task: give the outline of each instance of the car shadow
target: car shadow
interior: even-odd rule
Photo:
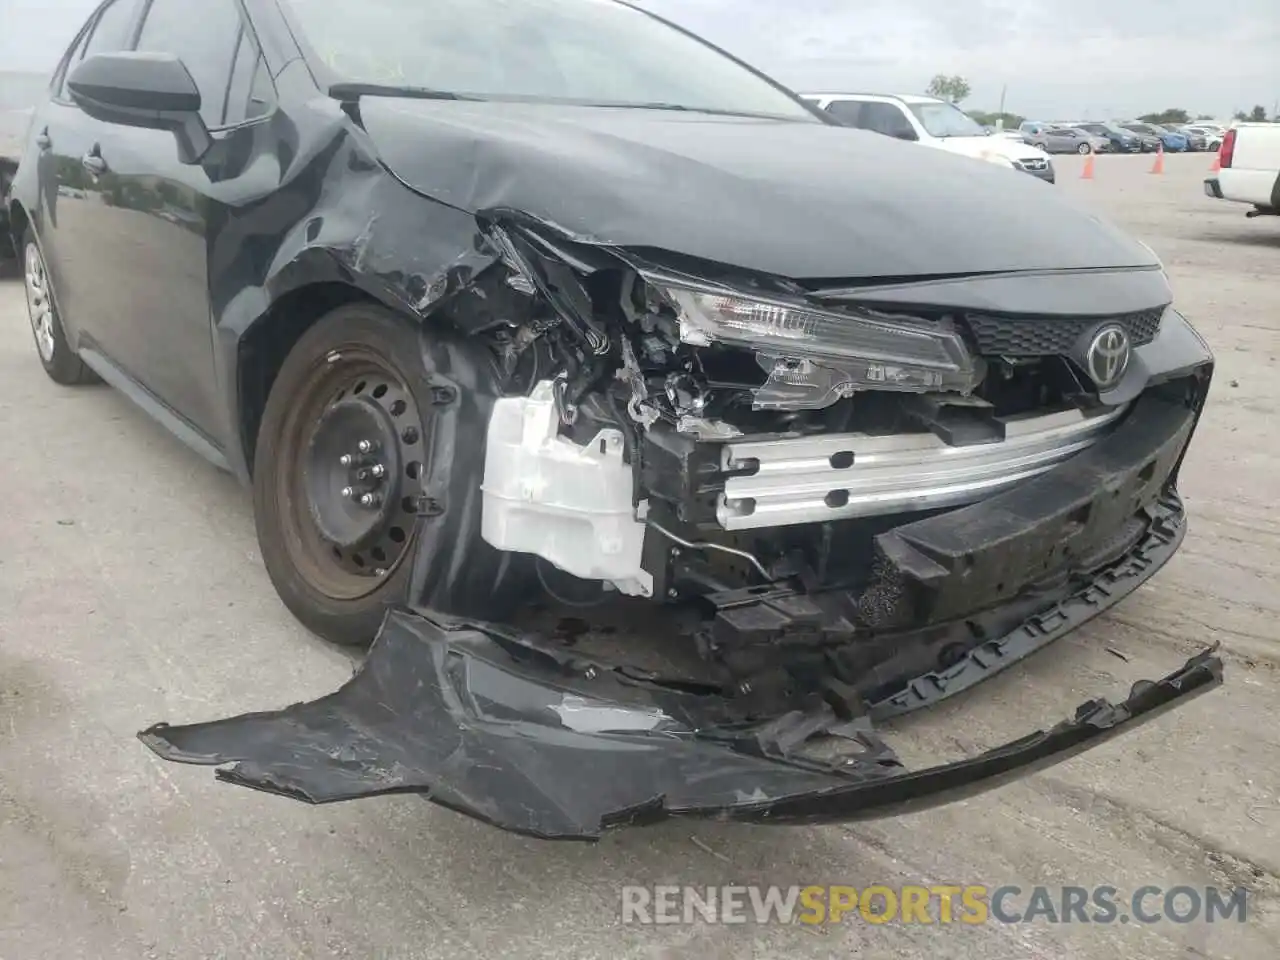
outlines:
[[[1217,233],[1199,234],[1195,239],[1212,242],[1222,242],[1246,246],[1280,248],[1280,232],[1263,230],[1250,232],[1246,231],[1228,233],[1222,232]]]

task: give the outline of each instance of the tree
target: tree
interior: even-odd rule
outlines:
[[[971,91],[970,85],[966,79],[958,75],[948,76],[944,74],[938,74],[933,77],[926,91],[927,94],[954,103],[959,103],[969,96]]]
[[[1265,122],[1267,119],[1267,112],[1265,106],[1261,105],[1255,105],[1249,115],[1247,119],[1254,122]]]
[[[1149,123],[1176,125],[1187,124],[1191,118],[1187,110],[1180,108],[1171,108],[1157,113],[1152,113],[1140,116],[1139,120]]]

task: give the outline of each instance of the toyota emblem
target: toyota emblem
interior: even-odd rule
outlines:
[[[1092,337],[1085,354],[1086,368],[1088,373],[1098,387],[1104,389],[1115,385],[1127,370],[1131,353],[1130,339],[1125,329],[1119,325],[1111,324],[1098,329]]]

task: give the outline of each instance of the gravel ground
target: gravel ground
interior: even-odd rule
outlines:
[[[0,283],[0,440],[5,505],[0,520],[0,960],[234,957],[858,957],[1073,958],[1275,957],[1280,936],[1280,768],[1276,729],[1279,524],[1272,512],[1280,466],[1276,429],[1280,306],[1280,219],[1246,221],[1241,208],[1202,196],[1207,155],[1169,156],[1164,177],[1149,175],[1150,157],[1100,157],[1093,181],[1080,180],[1078,158],[1056,158],[1062,191],[1141,236],[1165,259],[1181,306],[1214,346],[1220,366],[1210,404],[1182,477],[1192,522],[1184,548],[1162,575],[1112,613],[970,695],[903,724],[900,743],[913,763],[952,757],[1056,721],[1092,695],[1122,696],[1135,678],[1161,676],[1207,642],[1221,640],[1228,663],[1227,686],[1130,736],[995,793],[933,812],[853,827],[771,829],[682,823],[619,833],[596,845],[555,845],[513,837],[409,797],[313,808],[216,783],[209,769],[163,765],[132,737],[155,719],[198,720],[327,693],[351,673],[350,659],[299,628],[276,599],[259,562],[247,495],[106,388],[59,389],[38,368],[18,284]],[[1244,886],[1250,891],[1247,922],[903,926],[635,926],[618,921],[622,883],[908,884],[933,882],[997,885]]]

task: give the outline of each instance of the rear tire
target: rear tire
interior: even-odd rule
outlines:
[[[1084,155],[1091,153],[1092,149],[1090,145],[1086,143],[1087,144],[1080,144],[1077,149],[1077,153]]]
[[[47,375],[57,383],[70,386],[97,382],[98,378],[72,349],[67,340],[44,259],[32,230],[28,227],[22,238],[21,266],[29,316],[38,356]]]

